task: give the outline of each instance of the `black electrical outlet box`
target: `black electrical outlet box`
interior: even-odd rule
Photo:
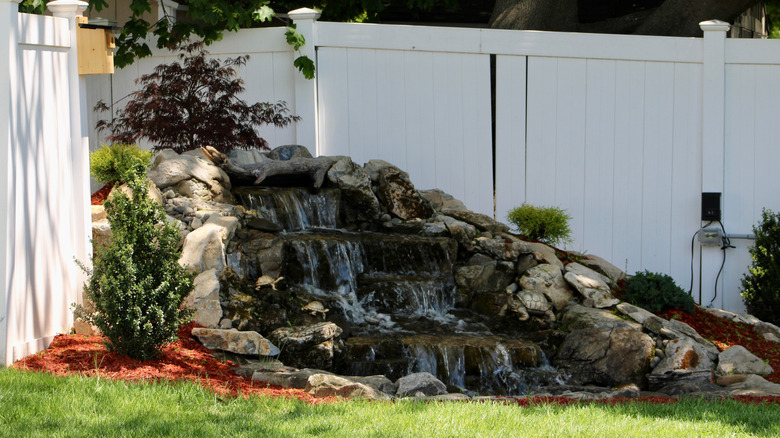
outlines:
[[[721,221],[721,208],[720,204],[721,196],[721,192],[702,192],[702,212],[701,219],[704,221]]]

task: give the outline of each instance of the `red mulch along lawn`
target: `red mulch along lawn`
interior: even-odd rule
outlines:
[[[204,347],[191,337],[191,331],[195,324],[189,324],[181,327],[179,331],[179,340],[163,348],[161,357],[154,360],[141,361],[107,351],[104,342],[105,338],[101,336],[67,335],[57,335],[48,349],[15,362],[12,366],[17,369],[46,372],[58,375],[77,374],[106,377],[117,380],[139,381],[152,380],[170,381],[185,380],[195,382],[220,395],[237,396],[262,395],[276,397],[293,397],[311,404],[316,404],[335,401],[335,398],[316,398],[302,390],[270,386],[263,382],[258,382],[236,374],[231,362],[220,362]]]
[[[163,348],[161,357],[154,360],[140,361],[105,350],[104,336],[56,335],[48,349],[15,362],[13,368],[32,371],[46,372],[61,376],[75,374],[106,377],[117,380],[138,381],[173,381],[188,380],[199,384],[219,395],[247,397],[251,395],[261,395],[273,397],[292,397],[311,404],[329,403],[339,399],[333,397],[317,398],[301,390],[267,385],[236,374],[232,362],[220,362],[204,347],[192,338],[191,330],[198,325],[192,323],[181,327],[178,333],[179,340]],[[595,403],[611,405],[629,403],[650,403],[665,404],[677,402],[674,398],[662,397],[615,398],[611,399],[582,401],[564,397],[536,397],[497,397],[497,401],[524,407],[541,404],[549,404],[561,406],[580,403]],[[692,325],[702,336],[717,339],[695,324],[699,321],[709,321],[710,326],[726,321],[700,310],[693,316],[686,314],[679,316],[682,311],[669,311],[660,315],[674,317]],[[749,396],[733,397],[742,403],[761,404],[780,404],[780,397],[768,396],[757,397]],[[732,345],[717,341],[719,348]],[[775,346],[773,352],[776,361],[779,348]],[[740,343],[753,352],[750,343]],[[780,365],[770,361],[774,369],[780,369]],[[768,377],[778,379],[778,372]],[[728,331],[719,331],[722,335]],[[760,353],[753,353],[763,358]]]

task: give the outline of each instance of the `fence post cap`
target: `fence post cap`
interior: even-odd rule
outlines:
[[[80,15],[86,10],[89,5],[87,2],[76,0],[56,0],[46,4],[47,9],[51,11],[54,16],[65,16]]]
[[[710,20],[704,21],[699,23],[700,27],[703,31],[719,31],[724,32],[730,30],[730,24],[726,22],[719,20]]]
[[[300,8],[295,10],[288,12],[288,16],[294,21],[305,20],[316,20],[320,18],[322,14],[321,12],[313,9],[307,8]]]

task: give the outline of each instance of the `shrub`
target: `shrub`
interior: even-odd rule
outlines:
[[[756,237],[755,243],[749,250],[753,261],[749,268],[749,272],[743,276],[741,294],[747,310],[751,314],[762,320],[776,324],[780,324],[780,214],[764,209],[762,213],[762,221],[752,229]]]
[[[693,313],[695,307],[693,298],[685,292],[682,288],[675,284],[674,280],[669,276],[661,273],[652,273],[648,271],[639,272],[626,281],[624,289],[625,290],[624,299],[630,303],[646,309],[652,312],[657,313],[667,309],[676,309],[681,308],[689,313]]]
[[[515,225],[521,235],[528,239],[540,241],[552,245],[554,245],[560,242],[566,243],[571,241],[569,223],[568,223],[571,218],[564,210],[556,207],[539,207],[523,203],[525,204],[510,211],[508,215],[508,220]]]
[[[99,182],[104,184],[109,183],[123,183],[145,174],[153,156],[152,152],[144,150],[137,146],[128,144],[118,143],[109,146],[105,145],[90,154],[90,171],[93,177]]]
[[[225,59],[222,63],[216,59],[207,57],[202,42],[180,47],[179,62],[158,65],[151,74],[143,75],[139,80],[141,88],[129,94],[130,99],[124,108],[117,111],[117,115],[112,121],[100,120],[96,126],[99,131],[108,130],[107,140],[116,142],[133,143],[144,137],[154,144],[153,151],[170,148],[179,153],[209,145],[224,153],[236,148],[268,148],[267,142],[257,134],[254,127],[267,124],[283,127],[301,118],[288,114],[288,109],[285,102],[248,104],[236,96],[244,90],[243,80],[237,77],[234,67],[242,67],[247,63],[248,55]],[[95,111],[106,111],[110,108],[102,101],[95,106]]]
[[[133,193],[131,197],[120,191],[104,203],[113,234],[111,242],[105,247],[97,248],[90,277],[85,286],[86,297],[94,303],[95,313],[89,313],[82,307],[77,306],[76,315],[97,326],[107,338],[108,348],[136,359],[147,359],[156,356],[162,346],[175,340],[177,329],[190,313],[182,308],[182,302],[192,289],[192,275],[177,262],[180,256],[178,248],[180,237],[177,228],[168,223],[161,207],[149,198],[146,177],[137,177],[127,182]]]

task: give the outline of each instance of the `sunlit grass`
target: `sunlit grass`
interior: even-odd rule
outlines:
[[[419,436],[429,437],[450,436],[476,437],[487,436],[514,437],[518,436],[595,437],[780,436],[780,409],[776,406],[754,406],[732,401],[710,402],[691,400],[669,405],[633,404],[614,406],[583,404],[565,406],[537,405],[525,408],[492,403],[344,402],[313,406],[296,400],[254,397],[247,400],[219,397],[195,384],[185,383],[138,384],[75,376],[65,378],[8,369],[0,370],[0,434],[7,436],[58,437],[81,436],[119,437],[186,436],[252,437],[257,436],[342,436],[347,437],[380,436],[398,437]]]

